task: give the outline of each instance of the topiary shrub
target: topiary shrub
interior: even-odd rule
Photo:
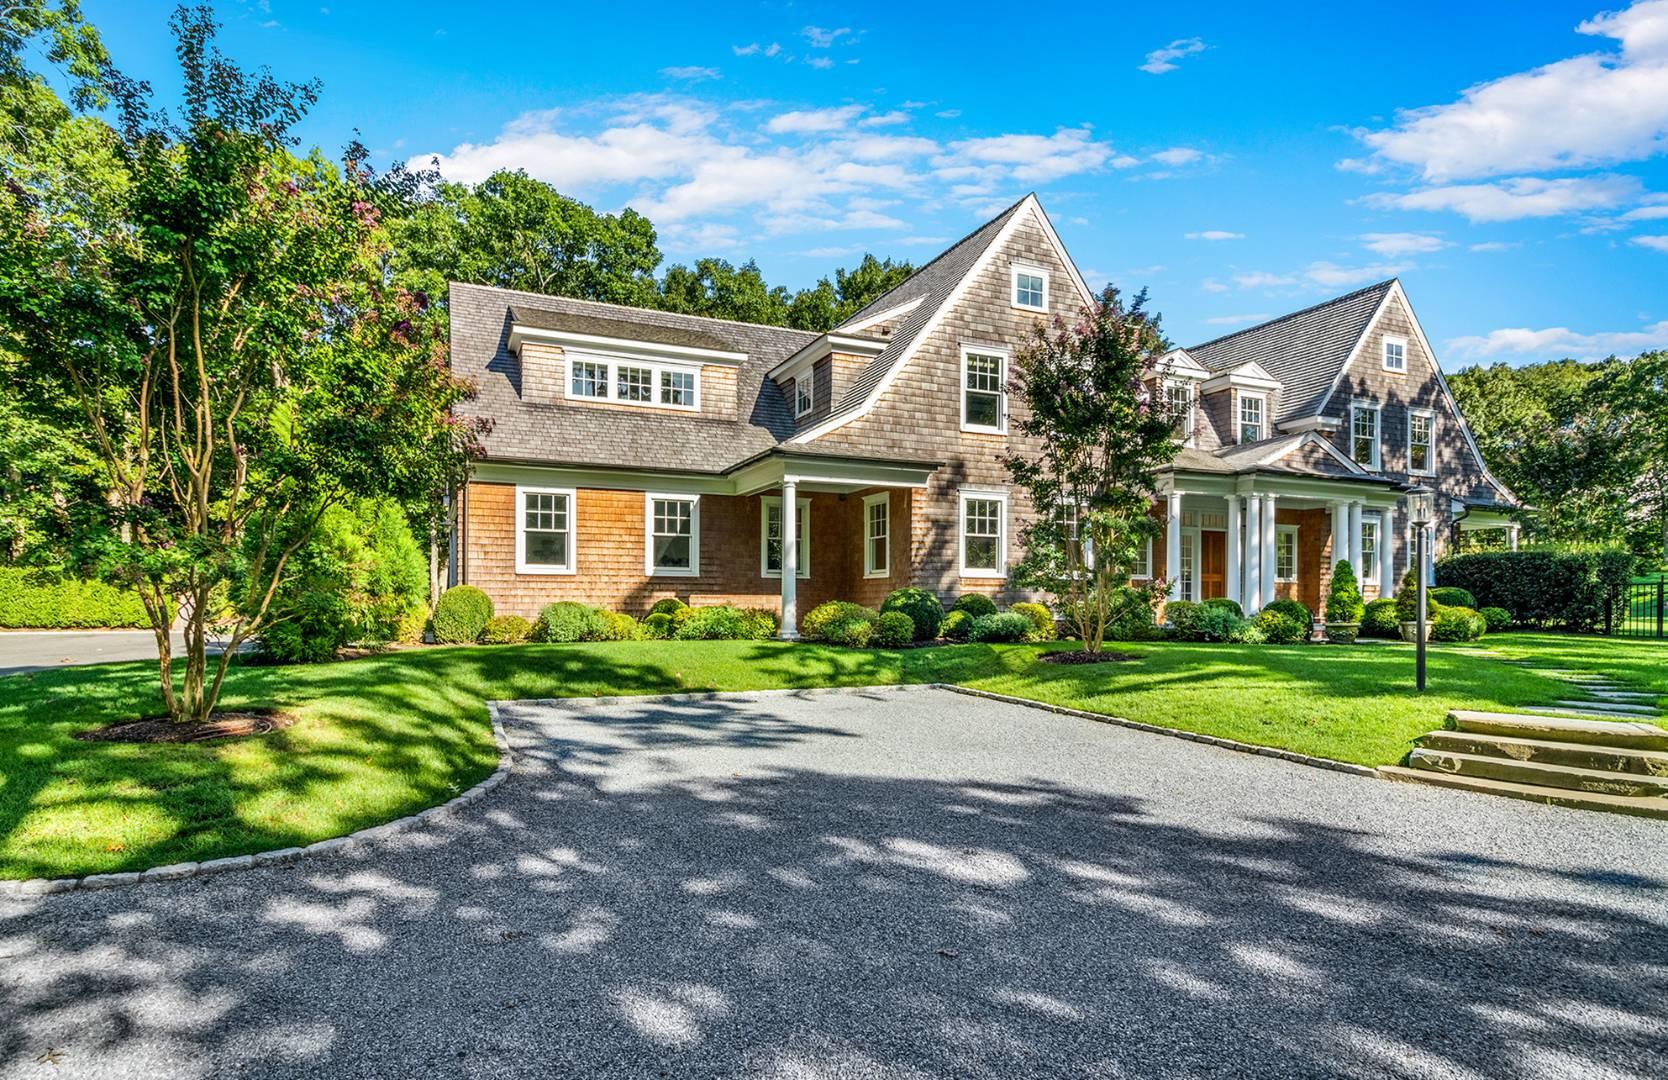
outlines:
[[[606,641],[623,641],[636,640],[642,637],[641,626],[635,618],[628,614],[613,612],[601,609],[595,609],[600,621],[600,634],[595,640]]]
[[[669,616],[675,615],[678,611],[687,609],[688,605],[676,597],[666,597],[655,602],[650,609],[650,614],[665,614]]]
[[[965,610],[952,610],[946,614],[940,628],[941,635],[947,640],[960,642],[966,641],[973,619]]]
[[[551,604],[542,609],[535,623],[532,636],[533,640],[546,643],[572,643],[602,640],[608,628],[602,613],[586,605],[571,600]]]
[[[477,641],[494,612],[491,599],[480,589],[466,584],[450,588],[442,594],[434,612],[433,621],[436,641],[445,644],[463,644]]]
[[[876,622],[871,639],[871,645],[883,648],[896,648],[910,643],[915,640],[917,628],[916,624],[909,614],[900,610],[882,611]]]
[[[1383,597],[1366,604],[1361,621],[1360,636],[1379,638],[1396,639],[1400,638],[1399,619],[1397,612],[1397,601],[1393,598]]]
[[[532,631],[532,624],[524,618],[516,615],[504,615],[489,619],[480,637],[480,641],[485,644],[518,644],[528,640]]]
[[[1513,621],[1511,613],[1505,609],[1497,607],[1484,607],[1478,613],[1484,618],[1489,632],[1502,632],[1508,630],[1511,626]]]
[[[951,609],[965,611],[973,618],[997,613],[997,605],[989,596],[979,593],[968,593],[959,597]]]
[[[1479,639],[1487,630],[1486,620],[1476,611],[1466,606],[1440,606],[1431,618],[1430,636],[1432,640],[1444,642],[1468,642]]]
[[[977,616],[973,620],[968,633],[969,640],[975,642],[999,643],[1024,641],[1033,628],[1032,621],[1023,614],[1010,611]]]
[[[654,640],[664,640],[672,637],[673,627],[673,616],[666,612],[653,612],[644,619],[642,625],[645,637]]]
[[[1288,611],[1276,609],[1272,605],[1260,612],[1253,622],[1254,627],[1261,633],[1268,644],[1293,644],[1305,641],[1310,631],[1311,623],[1307,620],[1300,620],[1292,615]]]
[[[1244,613],[1240,604],[1231,598],[1223,597],[1204,599],[1203,604],[1208,607],[1216,607],[1231,611],[1236,618],[1244,619]]]
[[[1455,586],[1438,586],[1428,590],[1428,599],[1445,606],[1459,606],[1474,609],[1478,607],[1476,599],[1468,590]]]
[[[1418,605],[1417,594],[1417,578],[1416,569],[1410,567],[1404,576],[1395,598],[1397,609],[1397,618],[1400,623],[1409,623],[1417,620]],[[1436,605],[1431,599],[1427,590],[1427,613],[1433,616]]]
[[[1024,637],[1028,641],[1054,641],[1054,617],[1047,608],[1040,604],[1035,604],[1028,600],[1023,600],[1007,609],[1018,613],[1031,620],[1031,632]]]
[[[845,601],[829,601],[815,607],[803,619],[800,626],[801,637],[812,640],[832,640],[828,634],[829,628],[836,623],[857,619],[872,624],[878,617],[877,613],[860,605]]]
[[[1328,624],[1347,623],[1360,623],[1365,609],[1353,566],[1346,560],[1338,563],[1334,568],[1330,587],[1325,606],[1325,620]]]
[[[1278,599],[1264,606],[1263,611],[1272,611],[1286,615],[1301,624],[1307,633],[1314,621],[1312,612],[1302,603],[1293,599]]]
[[[919,588],[907,587],[894,591],[886,597],[880,608],[881,614],[896,611],[906,614],[912,620],[914,640],[922,641],[935,639],[940,634],[940,627],[945,615],[942,604],[933,593]]]

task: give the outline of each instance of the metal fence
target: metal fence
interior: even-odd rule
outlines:
[[[1615,636],[1664,639],[1668,637],[1668,574],[1649,578],[1637,579],[1625,587],[1606,613],[1606,633]]]

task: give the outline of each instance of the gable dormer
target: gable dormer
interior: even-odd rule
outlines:
[[[1167,353],[1157,361],[1149,388],[1152,399],[1176,419],[1177,439],[1186,447],[1196,447],[1199,441],[1201,401],[1200,387],[1210,376],[1210,372],[1200,364],[1184,349],[1177,348]]]
[[[1216,431],[1222,445],[1244,444],[1269,439],[1274,433],[1273,421],[1281,404],[1282,385],[1257,361],[1246,361],[1214,374],[1201,385],[1206,410],[1215,423]]]
[[[795,418],[796,428],[802,429],[826,416],[867,364],[888,346],[889,338],[878,335],[832,331],[816,338],[772,369],[767,375],[777,385]]]

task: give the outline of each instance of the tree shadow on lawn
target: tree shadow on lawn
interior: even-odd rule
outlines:
[[[130,1068],[186,1074],[833,1076],[1352,1075],[1648,1073],[1668,1050],[1668,870],[1659,847],[1634,847],[1631,876],[1569,858],[1545,829],[1514,858],[1455,841],[1437,826],[1462,800],[1320,773],[1300,775],[1314,818],[1262,813],[1249,804],[1204,818],[1182,807],[1233,803],[1202,778],[1158,801],[1046,780],[938,780],[780,767],[642,772],[626,785],[608,771],[624,748],[664,749],[629,723],[543,742],[523,734],[514,780],[445,829],[427,829],[344,857],[136,890],[74,894],[15,904],[0,919],[0,1071],[20,1069],[54,1046],[71,1069]],[[1396,839],[1333,825],[1358,799],[1389,799]],[[658,713],[723,745],[727,737],[696,703]],[[1610,827],[1560,814],[1571,834]],[[754,726],[800,722],[764,707]]]

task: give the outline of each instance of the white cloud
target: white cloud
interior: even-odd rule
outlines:
[[[1534,330],[1526,328],[1497,329],[1485,335],[1462,336],[1449,341],[1446,346],[1450,354],[1463,359],[1555,359],[1567,357],[1584,360],[1601,359],[1610,355],[1629,356],[1668,346],[1668,319],[1633,331],[1579,333],[1563,327]]]
[[[1185,238],[1189,240],[1222,241],[1244,239],[1244,234],[1222,230],[1206,230],[1202,231],[1185,233]]]
[[[953,119],[958,118],[961,114],[961,110],[957,109],[945,109],[934,113],[938,118],[949,119]]]
[[[1414,233],[1398,232],[1394,233],[1368,233],[1359,237],[1364,247],[1379,254],[1390,257],[1434,252],[1448,246],[1447,242],[1436,236]]]
[[[1378,160],[1417,169],[1427,182],[1437,183],[1538,170],[1601,166],[1645,158],[1668,148],[1668,0],[1641,0],[1624,11],[1602,13],[1576,27],[1580,33],[1619,41],[1621,51],[1583,54],[1469,88],[1456,102],[1403,111],[1389,129],[1357,133]]]
[[[806,58],[806,64],[816,69],[823,70],[827,70],[835,67],[835,62],[830,58],[819,56],[815,56]]]
[[[1110,144],[1095,141],[1088,128],[1061,128],[1052,135],[1009,134],[957,141],[950,144],[951,153],[933,161],[944,176],[971,166],[991,166],[1014,179],[1030,183],[1041,183],[1101,168],[1113,154]]]
[[[839,38],[851,35],[853,31],[848,27],[830,29],[813,26],[805,26],[801,33],[813,48],[827,48],[832,46]]]
[[[1620,220],[1626,222],[1659,220],[1668,219],[1668,205],[1652,205],[1637,208],[1621,215]]]
[[[1282,275],[1259,271],[1235,274],[1232,279],[1241,289],[1288,287],[1298,284],[1298,277],[1291,275]]]
[[[1204,320],[1206,325],[1217,326],[1237,326],[1258,323],[1270,319],[1272,315],[1265,313],[1229,315],[1212,317]]]
[[[932,140],[920,137],[860,134],[836,143],[837,148],[855,159],[863,161],[898,160],[935,154],[939,149],[938,144]]]
[[[1178,68],[1176,61],[1191,55],[1204,51],[1207,47],[1199,36],[1172,41],[1168,46],[1154,50],[1146,54],[1145,62],[1139,66],[1140,70],[1156,75],[1165,74]]]
[[[673,79],[695,82],[720,78],[720,73],[718,69],[710,67],[692,66],[674,66],[660,69],[660,74],[665,77]]]
[[[1518,244],[1500,241],[1489,241],[1471,244],[1468,250],[1478,253],[1496,253],[1514,249]]]
[[[909,124],[909,114],[900,110],[895,109],[890,112],[882,113],[877,116],[867,116],[857,122],[857,127],[888,127],[894,124]]]
[[[816,133],[843,130],[865,111],[859,104],[814,110],[790,111],[772,118],[766,125],[766,130],[772,133]]]
[[[1229,290],[1229,286],[1212,278],[1207,278],[1201,284],[1201,290],[1208,293],[1222,293]]]
[[[1289,273],[1258,271],[1235,273],[1232,280],[1239,288],[1272,290],[1298,288],[1334,290],[1351,288],[1396,276],[1404,268],[1398,265],[1378,264],[1355,266],[1343,266],[1327,261],[1315,261],[1301,271]]]
[[[1375,193],[1362,200],[1374,208],[1458,212],[1473,222],[1494,222],[1565,215],[1576,212],[1609,209],[1634,200],[1642,187],[1635,177],[1609,174],[1596,176],[1553,179],[1520,176],[1491,183],[1454,185],[1424,188],[1405,193]]]
[[[1151,154],[1152,160],[1171,166],[1181,166],[1200,161],[1205,155],[1200,151],[1192,148],[1178,147]]]
[[[732,51],[734,55],[739,57],[757,55],[761,55],[768,58],[773,58],[781,52],[781,44],[773,42],[766,46],[762,46],[757,42],[753,42],[746,45],[732,45]]]
[[[1657,251],[1668,253],[1668,235],[1642,235],[1631,238],[1630,243]]]

